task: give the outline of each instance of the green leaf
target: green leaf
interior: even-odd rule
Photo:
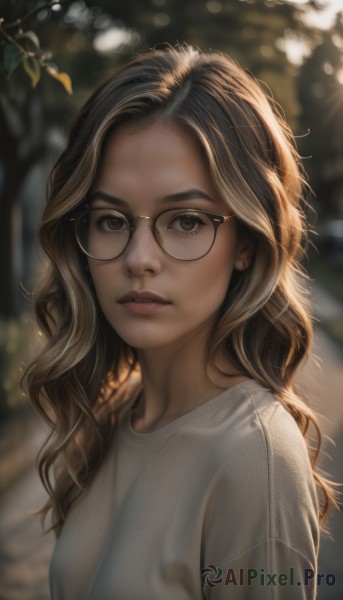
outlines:
[[[3,56],[4,64],[6,71],[10,74],[17,68],[22,61],[24,56],[22,52],[13,44],[6,44]]]
[[[28,57],[23,60],[23,67],[28,76],[30,77],[31,81],[32,87],[35,88],[40,79],[41,71],[40,66],[38,62],[35,58],[29,57]]]
[[[23,47],[27,52],[32,52],[36,55],[37,50],[40,50],[40,44],[38,36],[36,35],[34,31],[24,31],[26,32],[16,35],[16,39],[19,45]]]
[[[16,36],[16,38],[19,42],[26,50],[30,50],[34,51],[40,48],[40,41],[37,35],[34,31],[27,31]]]

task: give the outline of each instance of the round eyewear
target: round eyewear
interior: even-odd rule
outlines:
[[[155,240],[165,253],[174,258],[187,261],[196,260],[205,256],[211,249],[215,241],[217,230],[220,225],[228,222],[234,217],[209,213],[201,210],[185,209],[169,209],[161,213],[154,218],[146,216],[139,216],[134,219],[152,220],[152,230]],[[129,244],[135,228],[133,220],[116,210],[105,208],[87,209],[69,220],[74,221],[76,238],[80,249],[88,256],[99,261],[109,261],[118,258],[125,250]]]

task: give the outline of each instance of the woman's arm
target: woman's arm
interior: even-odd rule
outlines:
[[[203,577],[203,598],[214,600],[311,600],[315,598],[318,542],[318,500],[307,448],[303,437],[294,419],[280,403],[268,394],[255,394],[250,400],[255,417],[244,420],[240,427],[230,433],[233,440],[225,463],[218,474],[208,506],[204,524],[202,578]]]

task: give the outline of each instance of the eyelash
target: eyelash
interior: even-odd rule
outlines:
[[[102,215],[96,219],[95,223],[97,227],[101,228],[104,223],[109,220],[117,220],[119,223],[121,218],[117,216],[113,216],[110,212],[109,214],[105,215],[107,214]],[[122,223],[125,223],[124,219],[123,221],[122,219]],[[116,231],[120,231],[119,229]]]
[[[198,225],[199,227],[206,224],[202,220],[198,213],[185,213],[181,211],[179,214],[174,214],[168,225],[175,223],[180,222],[183,217],[187,219],[188,218],[194,221],[194,225]],[[108,220],[116,220],[120,223],[121,218],[120,216],[114,215],[110,212],[107,214],[103,214],[97,218],[95,222],[96,226],[101,227],[103,223],[104,223]],[[123,215],[128,221],[131,225],[131,219],[126,215],[122,212]],[[183,233],[195,233],[195,231],[188,231],[184,230]],[[125,222],[123,218],[123,223]]]
[[[172,220],[171,224],[175,222],[180,221],[183,217],[188,218],[194,221],[194,225],[196,225],[199,227],[205,225],[205,224],[201,219],[198,214],[194,214],[194,215],[190,214],[180,213],[179,215],[175,215]],[[193,234],[193,235],[197,233],[198,229],[194,231],[180,230],[180,233],[188,234],[189,235]]]

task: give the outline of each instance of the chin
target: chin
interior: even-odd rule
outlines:
[[[120,336],[126,344],[133,348],[137,350],[152,350],[157,349],[155,350],[161,349],[169,345],[168,343],[160,341],[154,340],[150,340],[146,338],[134,337],[132,338],[128,336],[124,337]]]
[[[148,350],[161,348],[175,342],[175,338],[171,339],[161,335],[161,327],[158,327],[160,331],[150,332],[143,328],[136,326],[134,331],[129,331],[126,327],[124,332],[120,326],[116,327],[112,326],[120,338],[128,345],[138,350]]]

